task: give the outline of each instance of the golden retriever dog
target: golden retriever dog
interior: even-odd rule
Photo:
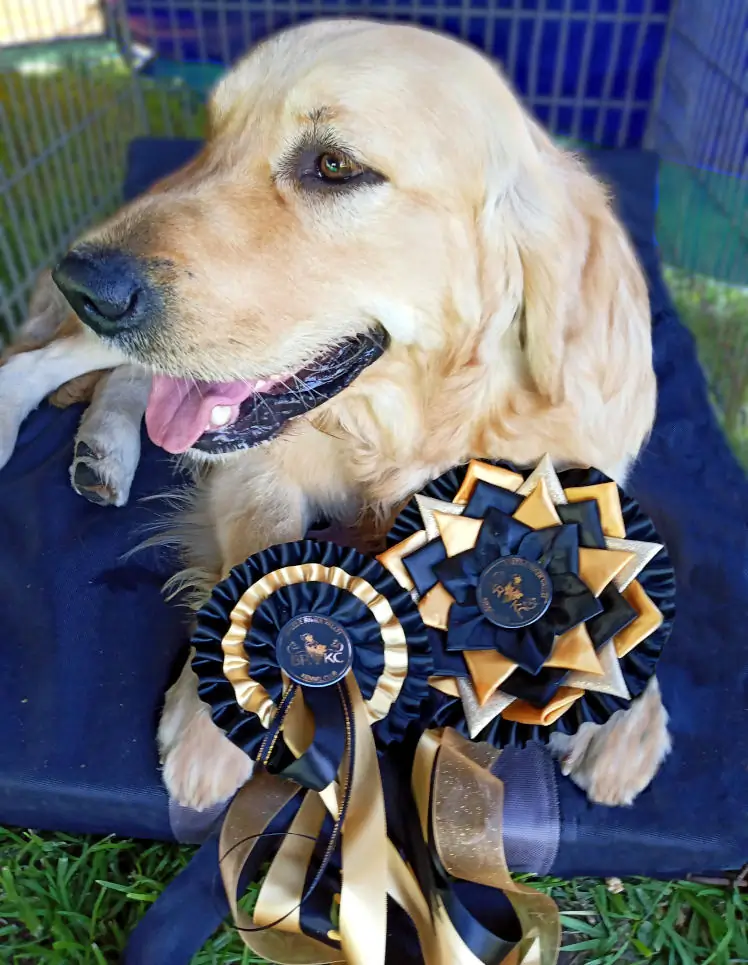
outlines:
[[[548,452],[558,466],[593,465],[623,482],[653,423],[655,396],[647,289],[634,252],[601,187],[578,159],[554,145],[489,61],[462,43],[415,27],[336,20],[293,28],[261,44],[224,77],[211,97],[208,140],[197,158],[82,238],[56,269],[56,282],[88,328],[68,338],[69,350],[90,358],[89,370],[125,361],[137,375],[154,374],[145,420],[153,440],[198,467],[190,506],[175,523],[186,555],[186,575],[202,600],[236,563],[271,544],[301,538],[317,515],[348,525],[367,514],[384,523],[411,494],[448,468],[472,458],[503,458],[528,466]],[[628,710],[553,745],[564,769],[596,802],[627,804],[649,783],[669,748],[667,720],[655,682]],[[250,777],[251,764],[212,722],[188,665],[166,699],[159,735],[165,782],[176,801],[201,810],[225,799]],[[264,434],[252,422],[266,408],[271,424],[280,398],[306,391],[344,351],[375,338],[383,351],[346,387]]]

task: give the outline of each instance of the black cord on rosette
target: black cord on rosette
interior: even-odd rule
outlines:
[[[576,490],[575,500],[554,506],[561,525],[531,530],[513,517],[524,500],[522,494],[480,477],[472,480],[468,502],[459,509],[464,518],[484,521],[473,547],[448,557],[442,539],[418,543],[425,526],[424,505],[444,516],[475,470],[475,465],[457,467],[443,474],[410,500],[395,520],[387,539],[388,550],[404,548],[397,561],[405,569],[422,604],[437,582],[451,596],[448,623],[428,625],[437,678],[470,679],[462,651],[495,651],[515,665],[514,671],[500,683],[501,693],[541,709],[570,678],[564,666],[544,665],[560,635],[582,622],[596,651],[632,623],[637,613],[612,582],[594,596],[579,578],[579,549],[603,550],[616,546],[621,552],[650,543],[657,551],[636,576],[638,584],[663,617],[659,626],[618,660],[629,698],[587,688],[552,724],[512,721],[498,712],[474,737],[499,747],[547,740],[554,730],[573,735],[584,722],[603,723],[642,693],[654,672],[674,619],[675,578],[666,549],[654,546],[661,543],[654,526],[633,497],[617,488],[626,537],[611,542],[603,534],[598,504],[578,493],[583,487],[611,487],[611,480],[597,469],[575,469],[554,473],[548,460],[545,465],[563,490]],[[538,607],[531,624],[513,626],[485,615],[490,602],[480,588],[494,561],[519,560],[523,568],[523,578],[531,583]],[[462,698],[432,688],[424,713],[428,727],[451,726],[464,735],[471,733]],[[521,469],[510,463],[484,460],[479,465],[498,468],[527,481],[538,469]]]

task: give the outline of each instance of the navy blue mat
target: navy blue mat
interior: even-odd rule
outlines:
[[[175,482],[166,456],[144,440],[143,455],[128,508],[95,508],[72,492],[67,474],[78,411],[59,412],[44,406],[26,422],[11,462],[0,476],[0,822],[42,828],[163,838],[171,837],[166,796],[160,784],[155,749],[155,723],[166,686],[186,643],[180,609],[164,605],[158,591],[173,562],[152,549],[126,562],[119,557],[137,543],[158,510],[138,498],[167,488]],[[715,423],[690,335],[679,322],[659,273],[654,233],[657,159],[646,152],[614,151],[594,154],[593,163],[615,189],[619,209],[632,235],[649,278],[660,398],[655,432],[633,475],[632,489],[666,541],[679,579],[676,626],[661,663],[660,680],[671,719],[675,749],[652,786],[630,810],[595,807],[568,780],[560,779],[562,837],[555,874],[648,874],[665,876],[736,867],[748,858],[748,726],[748,484]],[[126,189],[130,197],[192,155],[197,142],[150,140],[132,144]]]

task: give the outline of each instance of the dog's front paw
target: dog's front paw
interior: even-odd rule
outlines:
[[[573,737],[555,734],[551,742],[551,751],[560,759],[561,771],[587,792],[589,798],[594,802],[611,806],[630,805],[651,782],[672,747],[667,727],[667,714],[663,705],[657,681],[653,678],[642,695],[626,711],[618,711],[603,725],[585,723]]]
[[[207,713],[203,712],[193,718],[171,748],[167,750],[163,759],[163,780],[171,797],[180,805],[202,811],[230,798],[252,776],[253,764],[250,758],[227,738]]]
[[[121,507],[127,503],[133,476],[132,467],[123,465],[116,453],[101,451],[101,447],[94,448],[86,441],[79,439],[75,445],[73,461],[70,468],[70,475],[72,486],[77,493],[96,505]]]
[[[151,385],[151,376],[135,365],[121,365],[106,373],[95,373],[99,379],[91,404],[82,417],[76,437],[74,455],[70,471],[72,485],[76,492],[97,505],[121,507],[127,503],[140,456],[141,446],[141,424]]]
[[[172,798],[180,805],[201,811],[227,799],[252,776],[253,764],[252,760],[228,739],[212,720],[207,706],[199,698],[197,691],[197,679],[188,660],[178,679],[167,692],[163,711],[159,725],[158,739],[164,782]]]

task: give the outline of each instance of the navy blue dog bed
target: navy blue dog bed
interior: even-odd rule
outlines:
[[[13,460],[0,474],[0,823],[29,827],[163,839],[175,836],[169,803],[158,773],[154,731],[163,693],[185,655],[185,612],[162,602],[159,587],[172,571],[174,561],[153,548],[123,562],[122,555],[141,540],[156,510],[140,498],[178,484],[167,456],[146,440],[129,505],[121,509],[95,507],[72,492],[67,474],[79,410],[56,411],[44,405],[25,422]],[[649,279],[660,395],[656,428],[630,482],[634,493],[668,545],[678,582],[676,623],[658,672],[670,718],[675,748],[652,785],[629,810],[593,806],[571,782],[559,776],[560,842],[551,870],[558,875],[646,874],[664,877],[739,867],[748,857],[748,725],[748,482],[728,449],[713,416],[691,337],[678,319],[660,274],[654,232],[658,159],[636,150],[592,154],[591,161],[615,191],[618,207],[636,245]],[[196,142],[144,140],[132,144],[125,191],[129,198],[191,157]]]

